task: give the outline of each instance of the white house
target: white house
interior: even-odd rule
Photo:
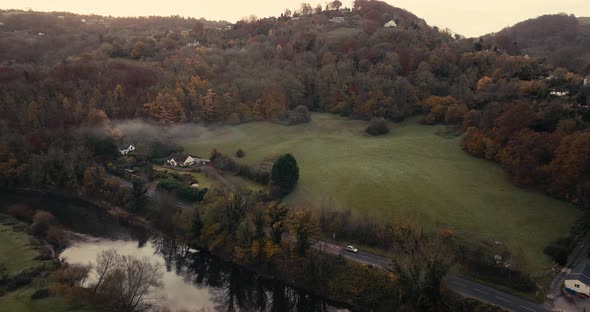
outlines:
[[[183,163],[184,166],[191,166],[195,164],[195,158],[194,158],[189,155],[188,157],[187,155],[187,157]]]
[[[584,80],[583,86],[590,86],[590,73],[589,76],[588,74]]]
[[[45,36],[45,33],[40,32],[39,31],[38,36]]]
[[[568,96],[569,94],[569,92],[567,91],[559,91],[554,89],[550,91],[550,95],[559,97]]]
[[[81,23],[87,23],[87,20],[85,19],[81,19]]]
[[[125,148],[120,148],[119,150],[121,155],[128,155],[130,153],[135,151],[135,146],[132,144]]]
[[[200,42],[196,41],[188,43],[187,42],[186,47],[190,48],[197,47],[201,46],[200,45]]]
[[[343,17],[333,17],[335,18],[331,18],[330,21],[330,22],[335,23],[341,23],[345,21],[345,18]]]
[[[590,296],[590,259],[585,259],[572,270],[572,272],[567,275],[564,282],[565,287],[578,293]]]
[[[388,28],[391,27],[397,27],[397,24],[395,20],[392,20],[388,21],[388,22],[384,24],[384,27]]]
[[[195,157],[193,157],[189,155],[175,154],[168,161],[167,159],[167,164],[171,166],[176,166],[187,167],[196,165],[199,166],[205,165],[209,163],[211,161],[208,159],[203,159]]]

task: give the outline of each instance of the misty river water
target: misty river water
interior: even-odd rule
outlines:
[[[11,205],[19,203],[28,205],[33,208],[41,208],[52,212],[61,224],[77,234],[71,245],[59,255],[68,263],[81,264],[93,263],[100,252],[111,248],[117,250],[118,254],[145,257],[160,264],[163,272],[163,286],[152,296],[155,302],[171,311],[317,311],[348,311],[343,308],[339,308],[322,298],[275,280],[262,278],[233,264],[222,261],[206,253],[178,245],[174,241],[156,233],[149,233],[142,229],[122,225],[98,208],[78,203],[67,202],[57,199],[44,196],[16,195],[11,192],[0,192],[0,212]]]

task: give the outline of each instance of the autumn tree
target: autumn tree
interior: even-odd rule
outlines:
[[[313,12],[312,6],[308,3],[302,3],[300,7],[300,14],[304,16],[311,15]]]
[[[289,211],[287,223],[291,236],[296,239],[295,245],[295,249],[298,255],[303,256],[305,255],[307,250],[311,247],[311,243],[310,239],[317,231],[317,225],[312,213],[306,209],[300,208]]]
[[[273,202],[268,205],[267,211],[268,215],[268,222],[270,226],[271,230],[271,237],[274,244],[280,244],[282,237],[283,233],[286,228],[286,220],[289,213],[289,207],[283,203]]]
[[[590,201],[589,183],[590,181],[590,160],[587,156],[590,151],[590,133],[584,132],[576,132],[563,139],[555,152],[555,157],[548,166],[548,170],[551,176],[549,189],[555,194],[565,198],[574,199],[578,202],[586,206]]]
[[[145,50],[145,44],[143,41],[140,41],[136,42],[131,52],[131,57],[137,59],[141,58],[144,54]]]
[[[342,2],[338,0],[334,0],[336,1],[331,2],[328,4],[328,8],[331,10],[339,10],[342,5]]]
[[[171,124],[186,121],[186,115],[184,109],[174,94],[166,90],[162,92],[159,92],[155,100],[146,104],[145,103],[145,108],[150,116],[155,119],[164,124]]]

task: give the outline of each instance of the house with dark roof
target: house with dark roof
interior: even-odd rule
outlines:
[[[583,294],[590,297],[590,259],[585,259],[574,268],[566,277],[564,282],[564,286],[568,289],[575,291],[577,293]]]

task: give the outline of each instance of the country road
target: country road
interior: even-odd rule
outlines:
[[[466,297],[472,298],[498,306],[509,311],[524,312],[540,312],[549,311],[543,305],[530,302],[509,294],[478,283],[454,276],[448,275],[446,279],[449,288]],[[346,251],[344,247],[336,244],[322,241],[315,241],[312,246],[316,249],[332,255],[339,255],[350,260],[365,264],[372,265],[379,268],[387,270],[391,270],[391,261],[385,257],[360,251],[354,253]]]
[[[549,311],[543,305],[530,302],[512,295],[481,284],[452,275],[447,275],[446,281],[449,288],[463,296],[473,298],[491,304],[498,306],[506,310],[520,312],[540,312]],[[345,247],[333,243],[322,241],[314,241],[312,247],[317,250],[333,255],[340,256],[356,262],[374,266],[386,270],[391,270],[391,261],[389,258],[361,251],[355,253],[346,251]],[[211,170],[206,170],[224,185],[235,191],[235,186],[213,169]],[[151,185],[146,192],[146,196],[153,201],[156,192],[155,186]],[[179,208],[187,209],[194,208],[192,204],[178,200],[176,201]],[[590,248],[588,245],[583,247],[581,253]]]

